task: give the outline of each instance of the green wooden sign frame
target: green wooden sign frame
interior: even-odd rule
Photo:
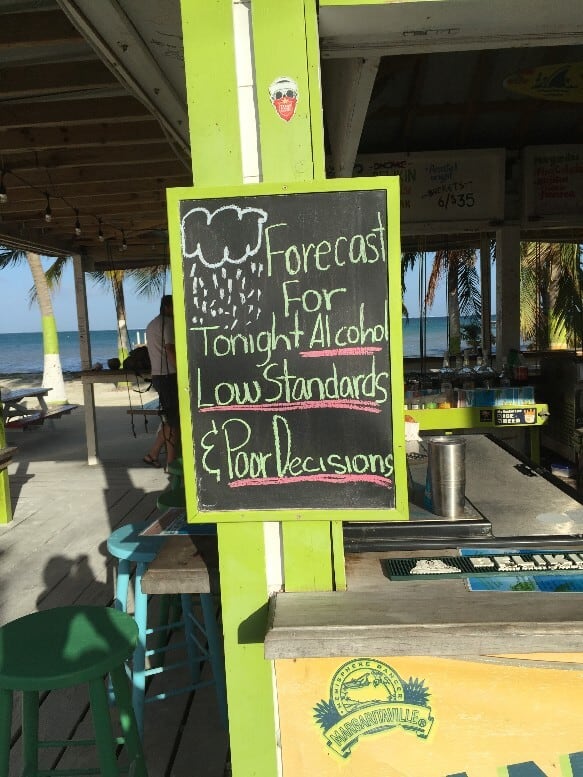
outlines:
[[[208,188],[181,188],[168,190],[168,216],[174,304],[174,315],[180,402],[182,450],[188,521],[200,523],[282,521],[380,521],[408,520],[408,500],[403,412],[404,400],[403,375],[402,322],[399,186],[398,176],[352,179],[334,179],[307,182],[251,184],[241,186]],[[190,277],[185,278],[186,240],[182,226],[185,210],[192,206],[197,210],[214,201],[220,201],[217,210],[234,201],[243,211],[252,202],[262,202],[261,198],[283,195],[332,194],[336,192],[381,193],[386,206],[386,214],[387,322],[390,335],[387,345],[389,357],[390,415],[393,463],[393,506],[379,508],[325,507],[253,507],[221,509],[200,509],[197,490],[195,434],[192,406],[196,399],[197,388],[191,384],[189,362],[193,357],[193,346],[189,338],[191,314],[184,289],[192,284]]]

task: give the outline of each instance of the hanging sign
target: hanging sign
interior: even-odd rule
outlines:
[[[401,218],[404,231],[411,224],[417,229],[420,223],[495,221],[504,218],[504,187],[505,153],[503,149],[486,149],[467,151],[444,151],[388,154],[373,154],[356,156],[353,176],[398,175],[400,180],[400,200]]]
[[[177,203],[180,226],[180,270],[184,283],[185,332],[196,479],[193,483],[199,512],[271,510],[303,510],[395,510],[403,457],[401,315],[398,234],[393,224],[398,219],[396,179],[381,183],[356,182],[324,182],[318,190],[287,191],[245,187],[245,193],[201,198],[181,198]],[[394,303],[390,306],[389,267],[393,267]],[[393,403],[400,423],[394,428]],[[391,184],[391,199],[387,200],[387,184]],[[406,501],[405,483],[400,497]]]
[[[529,147],[524,150],[523,162],[524,166],[524,218],[526,222],[543,220],[558,223],[573,222],[574,219],[580,219],[583,213],[583,145],[564,145],[562,146],[543,146]]]

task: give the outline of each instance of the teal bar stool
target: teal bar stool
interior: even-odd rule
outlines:
[[[14,691],[22,691],[23,776],[72,774],[71,770],[38,770],[39,748],[96,745],[100,769],[80,771],[74,774],[98,774],[104,777],[118,777],[123,769],[117,763],[116,748],[120,741],[113,736],[111,713],[104,679],[110,676],[121,729],[130,760],[129,772],[137,777],[148,777],[124,663],[130,659],[138,641],[138,629],[132,618],[111,608],[90,606],[70,606],[50,609],[28,615],[8,623],[0,628],[0,776],[6,777],[9,773],[12,707]],[[39,692],[66,688],[87,684],[96,740],[39,741]]]
[[[215,684],[220,715],[226,730],[227,723],[226,692],[223,653],[212,594],[199,594],[203,619],[196,617],[192,594],[181,594],[174,597],[167,595],[155,595],[162,599],[160,623],[156,626],[148,626],[148,604],[150,597],[142,592],[141,580],[150,562],[154,560],[165,538],[159,535],[141,536],[144,524],[127,524],[114,531],[108,539],[107,546],[111,555],[118,559],[118,571],[114,607],[123,612],[127,612],[131,581],[133,575],[134,615],[139,635],[132,662],[132,696],[139,734],[143,737],[145,704]],[[190,684],[153,695],[146,695],[147,679],[154,675],[177,669],[188,665],[191,680]],[[169,618],[171,600],[179,596],[181,616],[177,621]],[[186,651],[186,659],[166,664],[166,653],[181,649]],[[172,630],[184,629],[185,638],[183,642],[168,644],[167,638]],[[201,680],[201,667],[206,659],[210,663],[213,677],[208,680]],[[149,636],[158,637],[155,647],[150,647],[147,640]],[[151,664],[158,660],[157,664],[146,667],[147,658]]]

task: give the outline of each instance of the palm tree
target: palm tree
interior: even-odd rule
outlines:
[[[31,271],[41,314],[42,324],[44,359],[42,385],[52,389],[48,398],[48,403],[62,403],[67,401],[59,350],[58,334],[52,304],[51,294],[39,254],[33,252],[7,248],[0,248],[0,269],[26,261]]]
[[[451,250],[443,249],[436,251],[427,288],[425,301],[426,307],[432,307],[439,282],[445,275],[447,279],[447,298],[449,334],[448,339],[450,356],[461,353],[461,317],[481,318],[481,298],[479,278],[476,266],[477,262],[476,251],[472,248]]]
[[[521,244],[520,311],[521,338],[525,341],[530,341],[539,348],[566,347],[574,348],[583,346],[583,306],[582,302],[583,278],[581,263],[581,245],[569,243],[542,243],[526,242]]]
[[[105,287],[111,286],[113,293],[116,314],[118,342],[118,356],[121,365],[129,353],[131,347],[127,325],[126,310],[124,291],[124,282],[128,277],[134,280],[137,294],[152,297],[162,293],[165,285],[167,266],[162,264],[151,267],[127,270],[120,269],[100,270],[91,271],[90,275],[96,284]],[[47,271],[46,276],[51,289],[58,288],[66,265],[70,257],[57,258]]]

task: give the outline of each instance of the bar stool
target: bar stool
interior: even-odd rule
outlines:
[[[183,461],[181,457],[178,457],[167,465],[167,471],[170,476],[170,489],[175,490],[183,485]]]
[[[163,511],[173,508],[186,508],[186,501],[185,490],[183,486],[180,486],[174,489],[168,489],[159,494],[157,498],[157,506],[158,510]]]
[[[120,770],[116,758],[117,743],[114,737],[104,678],[110,675],[124,741],[130,758],[130,771],[137,777],[148,777],[124,664],[131,656],[138,641],[138,630],[132,618],[111,608],[90,606],[72,606],[55,608],[33,613],[8,623],[0,628],[0,773],[3,777],[9,773],[12,709],[14,690],[23,693],[22,708],[23,772],[26,776],[72,774],[67,770],[38,770],[38,752],[40,748],[96,745],[101,777],[118,777]],[[66,688],[87,683],[95,736],[94,740],[39,741],[39,692]]]
[[[162,616],[158,626],[148,627],[148,596],[142,592],[141,581],[149,563],[155,558],[165,538],[159,535],[140,536],[144,526],[139,524],[127,524],[114,531],[108,539],[107,545],[109,553],[118,559],[118,572],[114,605],[120,611],[127,612],[131,576],[133,571],[134,616],[139,635],[132,662],[132,696],[139,734],[143,737],[145,704],[215,684],[220,715],[225,729],[227,724],[226,693],[222,647],[217,622],[212,594],[199,594],[203,619],[196,617],[192,594],[182,594],[175,596],[180,599],[181,617],[173,622],[169,617],[172,596],[160,595]],[[146,696],[146,681],[148,677],[188,665],[191,680],[190,684],[153,695]],[[187,659],[169,664],[164,661],[167,651],[186,648]],[[184,628],[185,641],[177,644],[161,641],[173,631]],[[208,680],[201,680],[201,666],[206,659],[210,662],[213,677]],[[162,638],[154,648],[148,648],[147,639],[151,635]],[[146,659],[162,658],[161,664],[146,668]]]

